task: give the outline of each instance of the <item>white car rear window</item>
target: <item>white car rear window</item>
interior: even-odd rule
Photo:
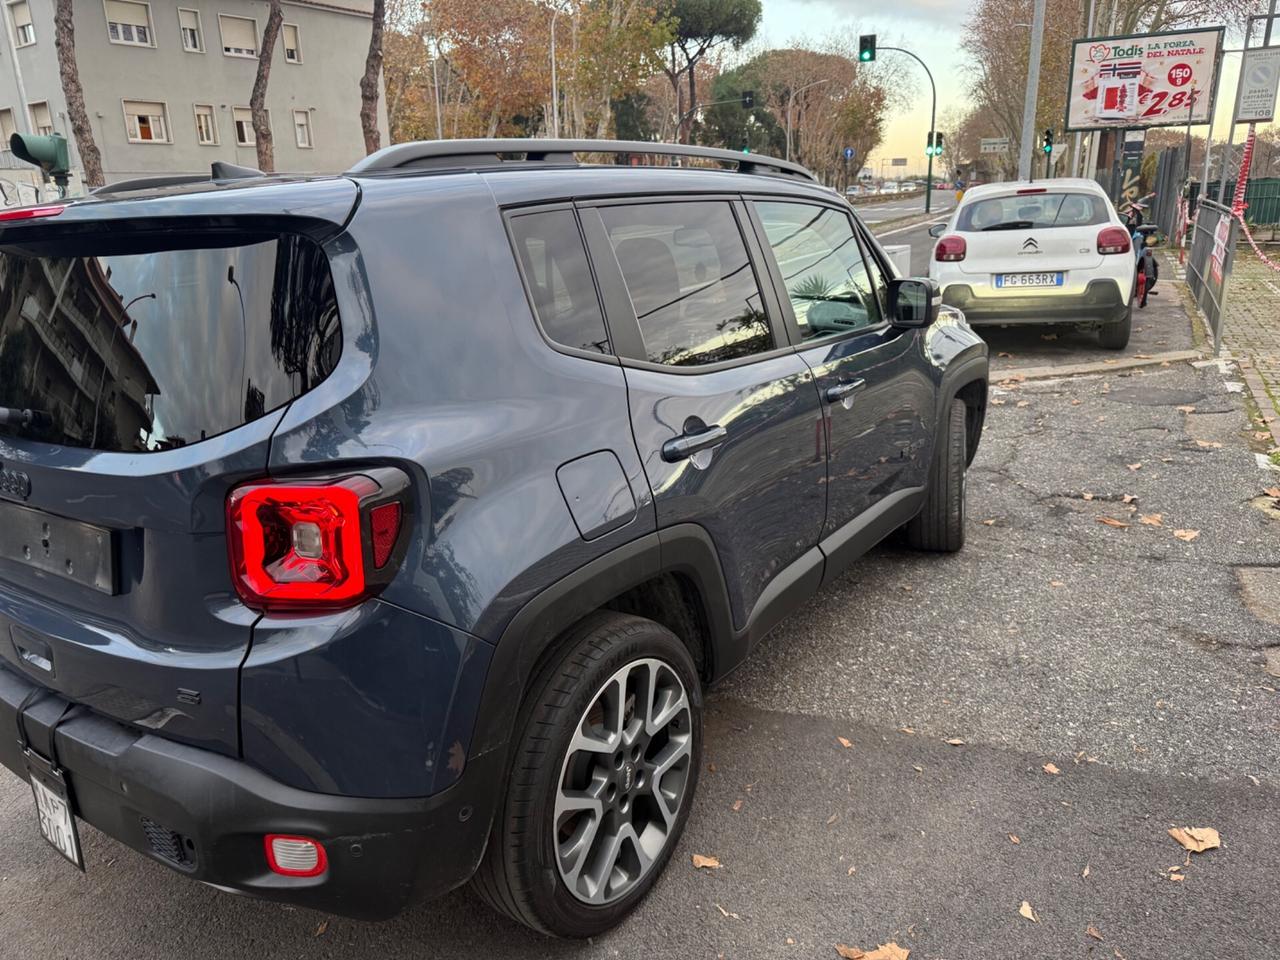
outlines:
[[[1038,229],[1097,225],[1111,222],[1104,198],[1084,193],[1060,192],[1046,192],[993,197],[977,200],[963,206],[958,215],[956,230],[963,232],[1012,229]]]

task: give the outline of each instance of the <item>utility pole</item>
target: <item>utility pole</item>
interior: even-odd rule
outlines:
[[[1082,131],[1075,131],[1072,158],[1072,175],[1083,175],[1082,159],[1080,155],[1082,143]],[[1096,8],[1096,0],[1090,0],[1085,37],[1093,37]]]
[[[933,76],[927,65],[920,57],[908,50],[901,48],[882,46],[878,49],[905,53],[918,62],[925,71],[930,83],[931,91],[931,111],[929,129],[929,142],[932,143],[935,134],[937,95]],[[925,213],[931,212],[932,178],[933,155],[931,150],[928,159],[926,178],[925,207]],[[1044,0],[1037,0],[1039,10],[1043,13]],[[1037,61],[1039,55],[1037,45]]]
[[[1036,110],[1038,98],[1038,83],[1041,59],[1046,0],[1034,0],[1034,8],[1027,81],[1025,95],[1018,169],[1018,180],[1030,180],[1032,166],[1032,155],[1034,151]]]

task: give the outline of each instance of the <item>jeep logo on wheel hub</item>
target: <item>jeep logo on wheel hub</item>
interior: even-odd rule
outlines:
[[[630,791],[635,781],[635,765],[629,761],[624,764],[622,775],[622,787],[623,791]]]

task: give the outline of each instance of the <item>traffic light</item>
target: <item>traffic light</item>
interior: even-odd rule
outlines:
[[[752,109],[754,106],[754,91],[748,90],[741,93],[741,104],[744,109]]]
[[[876,35],[861,35],[859,38],[859,61],[864,62],[870,62],[876,60]]]
[[[15,133],[10,137],[10,148],[15,157],[39,167],[46,176],[51,178],[64,190],[67,185],[70,166],[67,140],[58,133],[49,136]]]
[[[943,149],[943,134],[939,132],[931,132],[928,136],[926,151],[926,156],[941,156]]]
[[[1046,129],[1044,133],[1042,149],[1045,154],[1049,154],[1052,152],[1053,144],[1053,133],[1052,129]]]

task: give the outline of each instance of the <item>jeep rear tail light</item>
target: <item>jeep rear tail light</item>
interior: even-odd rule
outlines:
[[[940,262],[957,262],[965,259],[967,248],[966,242],[963,237],[952,235],[941,237],[935,248],[935,259]]]
[[[1128,254],[1131,250],[1131,243],[1129,233],[1121,227],[1109,226],[1100,231],[1097,238],[1097,252],[1104,255],[1115,254]]]
[[[263,611],[324,611],[352,607],[386,586],[398,565],[397,549],[404,547],[404,519],[408,505],[408,476],[395,468],[379,468],[352,475],[320,478],[285,478],[252,482],[233,489],[227,501],[227,534],[232,581],[240,597],[251,608]]]
[[[42,206],[20,208],[0,211],[0,222],[9,222],[57,216],[66,210],[66,205],[48,205]]]
[[[264,843],[267,862],[269,867],[274,873],[291,877],[317,877],[328,869],[327,856],[323,845],[310,837],[271,834],[265,836]]]

